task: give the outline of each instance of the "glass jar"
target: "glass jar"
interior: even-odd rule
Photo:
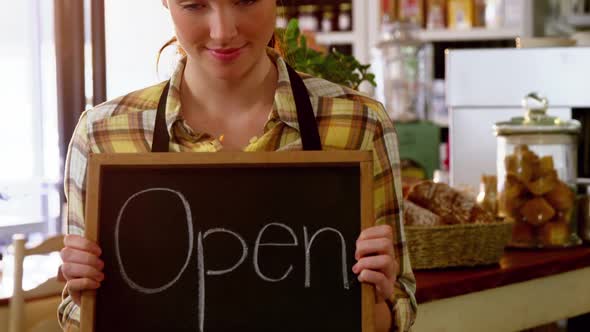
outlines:
[[[298,19],[299,23],[299,27],[301,31],[307,31],[314,32],[318,31],[319,27],[319,20],[315,15],[318,8],[316,5],[303,5],[298,7],[299,14]]]
[[[526,110],[525,117],[516,117],[507,122],[496,123],[494,127],[498,145],[497,156],[497,175],[499,199],[498,216],[515,222],[510,246],[531,248],[554,247],[566,247],[580,244],[581,240],[577,235],[575,215],[577,167],[577,136],[582,128],[577,120],[564,121],[546,114],[548,101],[532,92],[523,99],[523,105]],[[529,106],[533,101],[541,105],[534,108]]]
[[[321,31],[324,32],[329,32],[333,31],[333,20],[334,18],[333,7],[329,5],[323,7],[321,26]]]
[[[407,22],[391,22],[387,15],[384,15],[381,27],[381,39],[372,50],[371,54],[372,58],[371,63],[376,82],[375,97],[384,104],[386,110],[392,120],[406,122],[427,118],[428,98],[432,84],[432,77],[429,66],[432,46],[423,42],[417,37],[420,27],[413,23]]]
[[[346,3],[342,3],[339,5],[338,26],[338,30],[341,31],[347,31],[351,30],[352,26],[352,15],[351,17],[352,4],[348,2],[344,2]]]
[[[288,19],[287,12],[287,7],[283,6],[277,6],[277,11],[276,28],[283,29],[287,28],[289,17]]]

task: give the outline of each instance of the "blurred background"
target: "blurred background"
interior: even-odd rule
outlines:
[[[590,46],[590,1],[568,0],[278,0],[277,28],[285,28],[290,19],[298,19],[300,27],[310,38],[315,48],[324,52],[335,49],[371,66],[377,85],[363,84],[359,90],[375,97],[384,104],[398,131],[404,181],[431,179],[451,185],[476,196],[482,173],[496,170],[496,141],[490,127],[494,122],[520,114],[520,98],[510,101],[511,110],[481,121],[462,115],[465,108],[489,109],[485,96],[488,92],[457,85],[455,80],[469,77],[470,82],[487,81],[491,72],[485,63],[478,63],[479,56],[463,58],[460,52],[448,58],[456,50],[506,50],[528,48]],[[81,112],[105,101],[168,78],[179,56],[173,46],[166,49],[158,66],[157,51],[175,34],[168,14],[159,0],[20,0],[4,2],[0,14],[0,95],[2,102],[0,109],[0,253],[13,242],[13,234],[24,234],[29,246],[64,232],[63,166],[68,145]],[[588,133],[590,102],[558,103],[557,112],[566,118],[581,119],[584,132]],[[590,183],[588,164],[590,137],[581,141],[577,173],[581,183]],[[11,294],[10,263],[4,258],[4,281],[0,287],[0,295]],[[474,133],[485,132],[485,137],[477,148],[482,157],[470,155],[474,147],[465,144]],[[512,55],[497,57],[500,66],[511,63]],[[53,267],[39,268],[51,277],[59,259],[55,257]],[[447,68],[453,58],[463,64],[460,70]],[[474,105],[468,96],[481,96],[481,104]],[[389,70],[395,62],[401,63],[404,70]],[[589,84],[581,80],[562,84]],[[579,62],[580,69],[587,70],[587,63]]]

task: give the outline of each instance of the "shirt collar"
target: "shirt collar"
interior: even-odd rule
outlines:
[[[275,90],[273,109],[269,116],[269,120],[278,119],[294,129],[299,130],[299,127],[297,119],[296,108],[286,63],[284,59],[273,48],[267,48],[267,54],[277,67],[278,75],[277,89]],[[166,108],[166,124],[170,136],[173,137],[173,126],[177,121],[182,120],[181,112],[180,89],[183,75],[186,64],[186,56],[179,61],[170,79],[170,86],[167,97]]]

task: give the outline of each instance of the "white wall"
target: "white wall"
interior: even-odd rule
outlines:
[[[157,53],[161,46],[174,35],[174,29],[168,11],[162,4],[160,0],[105,0],[106,53],[107,77],[107,100],[164,80],[168,78],[173,57],[164,57],[161,63],[159,76],[156,71],[156,63]],[[171,49],[167,54],[172,53]]]

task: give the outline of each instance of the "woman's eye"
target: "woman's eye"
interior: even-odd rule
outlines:
[[[188,5],[183,5],[183,9],[190,10],[199,10],[205,8],[206,6],[202,4],[186,4]]]
[[[253,4],[257,2],[259,0],[241,0],[237,1],[237,4],[245,6],[248,6]]]

